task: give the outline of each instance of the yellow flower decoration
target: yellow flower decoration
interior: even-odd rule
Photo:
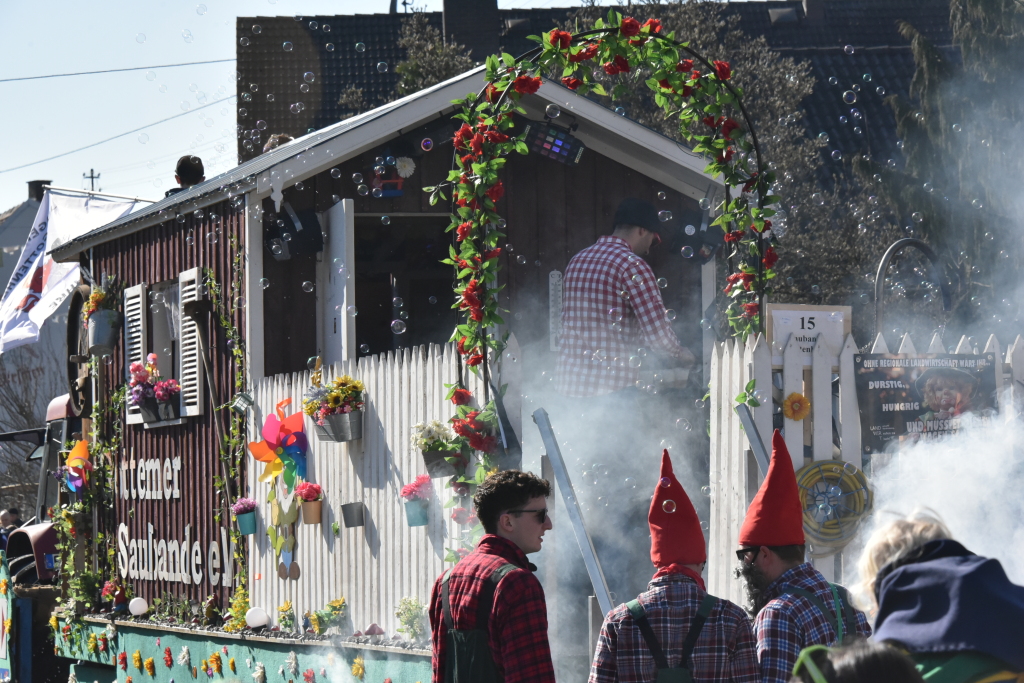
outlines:
[[[11,631],[13,626],[13,621],[11,618],[7,618],[4,622],[4,626],[5,630],[9,635]]]
[[[9,579],[2,579],[0,582],[0,595],[6,595],[8,591],[9,583]]]
[[[90,633],[87,640],[87,650],[92,653],[97,652],[98,647],[98,643],[97,638],[95,633]]]
[[[334,392],[327,394],[326,399],[327,404],[332,408],[336,408],[341,405],[343,399],[341,394],[337,392]]]
[[[287,601],[278,608],[279,613],[287,613],[291,612],[292,608],[292,604],[290,600]]]
[[[314,633],[318,634],[322,633],[322,629],[320,623],[318,615],[314,612],[307,612],[304,616],[309,619],[312,628]]]
[[[143,667],[141,653],[138,649],[132,655],[133,664],[136,669],[141,671]]]
[[[58,620],[56,616],[51,616],[49,620],[49,624],[51,628],[55,632],[59,630],[59,624]]]
[[[215,652],[209,656],[209,664],[211,669],[216,673],[221,673],[222,669],[222,662],[220,654]]]
[[[328,605],[336,610],[343,609],[346,603],[345,598],[340,598],[329,602]]]
[[[231,657],[233,658],[230,658],[228,664],[230,669],[234,674],[236,671],[236,667],[235,658]]]
[[[811,407],[808,399],[801,394],[794,392],[789,395],[783,402],[783,414],[787,419],[799,421],[804,419],[809,415]]]
[[[364,679],[365,671],[364,659],[360,656],[356,657],[352,664],[351,671],[352,675],[360,680]]]
[[[146,671],[151,677],[155,675],[155,665],[154,658],[150,657],[145,660],[144,665]]]

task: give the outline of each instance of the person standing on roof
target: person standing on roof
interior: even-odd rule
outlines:
[[[198,156],[186,155],[178,159],[175,170],[175,180],[180,187],[172,188],[165,192],[165,197],[185,190],[193,186],[205,181],[205,172],[202,160]]]
[[[865,614],[852,606],[845,588],[828,582],[820,572],[804,560],[806,547],[803,529],[803,512],[792,462],[783,437],[777,429],[773,437],[773,449],[769,469],[759,490],[749,507],[740,532],[737,554],[740,564],[735,575],[744,577],[757,641],[757,651],[764,683],[784,683],[789,680],[800,652],[808,646],[841,644],[846,637],[872,635]]]
[[[662,226],[654,206],[640,199],[628,198],[621,202],[615,214],[612,234],[600,237],[595,244],[581,251],[571,259],[564,276],[559,354],[555,378],[557,392],[569,397],[596,397],[635,387],[638,371],[627,362],[642,346],[687,368],[695,363],[695,356],[679,343],[665,315],[665,307],[654,272],[642,256],[647,255],[652,246],[661,242]]]
[[[707,594],[701,573],[707,560],[705,541],[696,512],[684,489],[674,475],[668,450],[663,450],[659,482],[655,487],[648,518],[651,535],[651,559],[657,570],[646,591],[633,600],[610,611],[603,622],[588,683],[641,683],[659,681],[698,682],[711,681],[755,683],[760,677],[754,639],[749,620],[741,608],[731,602]]]
[[[545,531],[553,527],[545,503],[551,492],[550,483],[530,473],[507,469],[489,476],[478,488],[473,500],[476,513],[486,532],[475,549],[435,581],[431,597],[429,615],[431,627],[433,683],[554,683],[555,679],[548,638],[547,609],[543,590],[526,555],[540,551]]]

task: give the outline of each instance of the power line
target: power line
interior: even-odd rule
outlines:
[[[134,67],[114,69],[46,75],[0,79],[0,83],[17,81],[21,81],[62,77],[99,74],[140,70],[147,70],[185,66],[230,62],[237,61],[233,58],[227,59],[203,61],[163,65],[153,66]]]
[[[219,100],[201,106],[193,110],[186,111],[161,120],[105,139],[76,149],[15,167],[0,170],[0,174],[22,169],[27,167],[73,154],[105,143],[131,134],[145,129],[186,115],[214,105],[221,104],[227,100]],[[233,95],[225,99],[228,100],[237,96]]]

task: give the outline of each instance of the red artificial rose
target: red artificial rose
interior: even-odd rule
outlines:
[[[458,226],[457,231],[457,241],[461,242],[471,235],[472,225],[470,222],[464,222]]]
[[[729,80],[731,76],[731,68],[728,62],[714,60],[713,65],[717,76],[721,81]]]
[[[753,303],[747,303],[743,304],[744,314],[745,317],[751,318],[758,314],[759,310],[759,304],[755,302]]]
[[[692,92],[692,88],[689,86],[683,86],[683,91],[682,89],[681,93],[683,97],[688,97],[690,96]]]
[[[727,294],[730,293],[731,289],[738,284],[742,285],[744,289],[749,291],[751,282],[754,280],[754,275],[750,273],[745,273],[740,272],[727,276],[727,285],[723,292]]]
[[[630,37],[638,35],[640,33],[641,27],[640,23],[635,19],[631,17],[625,17],[620,24],[620,31],[623,36]]]
[[[509,136],[496,130],[487,130],[484,134],[487,141],[491,143],[498,143],[505,142],[509,140]]]
[[[571,34],[565,31],[559,30],[555,30],[551,32],[549,40],[550,44],[563,50],[569,49],[572,38]]]
[[[642,26],[650,29],[650,33],[656,33],[660,32],[662,27],[661,22],[657,19],[651,18],[644,22]]]
[[[467,336],[462,336],[457,343],[457,348],[461,355],[466,355],[470,351],[466,349],[465,345],[467,341]]]
[[[580,79],[572,77],[564,77],[560,80],[564,86],[571,90],[575,90],[583,83]]]
[[[515,91],[520,94],[532,94],[536,93],[542,82],[540,77],[532,77],[525,74],[516,78],[512,84]]]
[[[483,312],[481,308],[477,307],[472,307],[470,310],[470,319],[476,322],[483,322]]]
[[[731,139],[731,133],[736,130],[740,129],[740,125],[734,120],[730,118],[726,118],[721,127],[721,131],[724,138]]]
[[[743,238],[744,231],[739,230],[727,232],[724,238],[725,242],[730,243],[738,242]]]
[[[470,146],[472,150],[473,154],[479,156],[483,154],[483,144],[485,140],[484,136],[478,133],[471,138],[470,142]]]
[[[745,192],[749,192],[756,184],[758,175],[757,171],[751,175],[749,180],[744,184],[742,191]]]
[[[473,433],[474,433],[465,421],[460,419],[454,419],[451,421],[452,425],[452,429],[458,436],[467,437]]]
[[[616,55],[613,60],[615,64],[618,68],[620,72],[628,72],[630,69],[630,65],[628,61],[624,56],[620,55]]]
[[[458,496],[464,496],[469,494],[469,483],[458,481],[458,476],[454,476],[449,480],[449,484],[454,494]]]
[[[723,118],[719,116],[717,120],[714,116],[707,116],[702,119],[702,121],[704,124],[712,128],[717,128]]]
[[[727,147],[724,152],[718,155],[716,159],[719,163],[726,163],[731,160],[734,154],[733,148]]]
[[[668,90],[673,90],[672,86],[667,79],[662,79],[657,82],[661,88]]]
[[[493,103],[497,101],[501,94],[493,83],[489,83],[485,89],[484,95],[488,102]]]
[[[468,124],[464,123],[461,127],[455,134],[453,141],[456,149],[459,149],[463,147],[467,141],[473,137],[473,129]]]
[[[590,44],[575,54],[570,55],[568,59],[570,63],[579,63],[593,58],[599,50],[599,44]]]
[[[489,250],[486,250],[481,253],[482,260],[485,261],[498,257],[501,253],[502,249],[501,247]]]
[[[602,69],[609,75],[615,75],[619,73],[617,66],[612,62],[607,62],[602,65]]]
[[[466,154],[460,158],[461,165],[465,168],[468,168],[476,159],[474,154]],[[460,177],[460,183],[464,183],[469,178]]]
[[[486,196],[496,203],[501,199],[504,193],[503,181],[498,181],[496,184],[487,189]]]
[[[687,72],[691,70],[693,66],[693,59],[685,59],[677,63],[676,68],[676,72]]]
[[[768,247],[765,252],[763,260],[762,259],[764,266],[768,269],[772,269],[777,262],[779,258],[773,247]]]
[[[496,438],[493,436],[485,436],[478,434],[471,434],[469,437],[469,443],[471,448],[478,451],[485,452],[489,452],[493,451],[497,444]]]
[[[455,521],[457,524],[464,525],[468,523],[470,516],[470,511],[462,507],[456,507],[451,514],[451,519]]]
[[[478,353],[469,357],[466,361],[467,365],[471,367],[480,365],[483,360],[483,355]]]

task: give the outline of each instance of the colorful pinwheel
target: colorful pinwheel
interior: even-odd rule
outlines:
[[[69,454],[66,463],[67,468],[65,478],[65,482],[68,488],[72,493],[82,489],[87,482],[87,476],[86,471],[95,469],[89,459],[88,442],[83,440],[79,440]]]
[[[303,412],[298,412],[286,417],[283,408],[291,403],[291,399],[285,399],[276,405],[276,414],[267,415],[262,431],[263,441],[248,443],[249,451],[256,460],[266,463],[264,471],[258,478],[263,482],[272,482],[274,478],[282,474],[286,489],[293,489],[297,478],[306,478],[306,452],[308,441],[304,431]]]

